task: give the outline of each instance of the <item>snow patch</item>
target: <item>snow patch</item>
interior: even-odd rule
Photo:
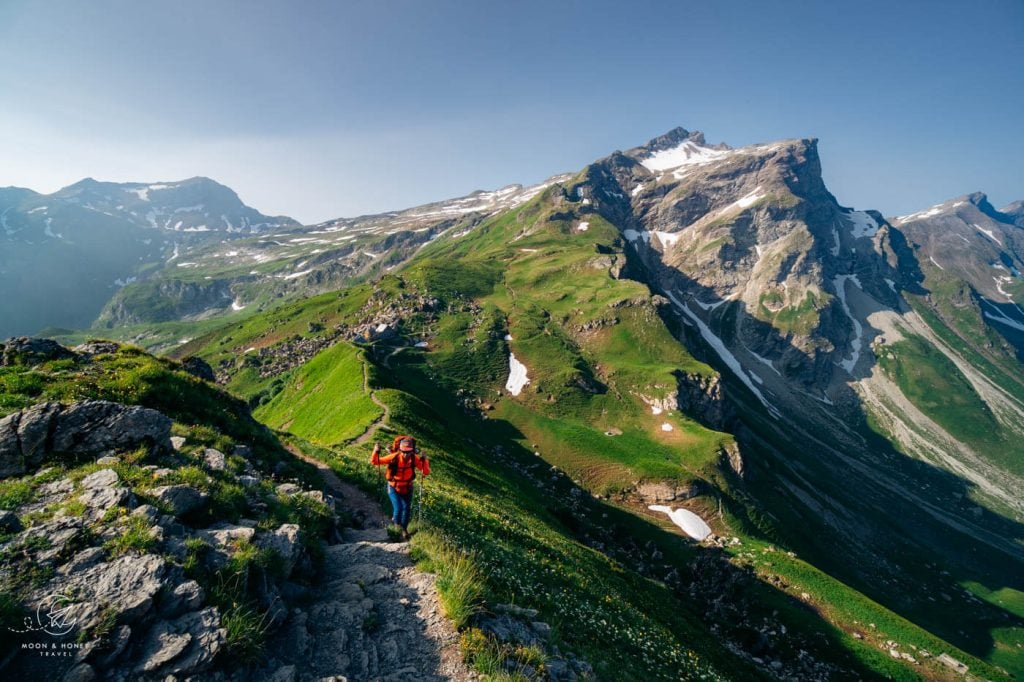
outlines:
[[[651,405],[651,410],[653,415],[656,416],[660,415],[663,411],[662,408],[661,408],[656,405]]]
[[[638,184],[631,192],[631,196],[635,197],[636,196],[641,192],[643,191],[645,187],[643,184]]]
[[[981,301],[985,303],[994,310],[994,314],[983,309],[984,316],[1004,325],[1020,331],[1024,331],[1024,324],[1007,316],[1004,312],[983,297]]]
[[[930,255],[929,258],[930,262],[940,269],[940,270],[944,270],[944,267],[942,266]]]
[[[578,224],[577,229],[578,231],[583,232],[587,231],[589,227],[589,222],[587,221],[583,221]]]
[[[670,247],[675,245],[681,237],[679,233],[672,233],[656,231],[652,233],[655,234],[664,247]]]
[[[704,311],[712,311],[716,309],[729,300],[731,300],[731,297],[728,297],[713,303],[704,303],[695,298],[691,300]]]
[[[510,353],[509,362],[510,373],[505,388],[514,396],[518,396],[524,387],[530,383],[527,373],[527,369],[525,365],[516,359],[514,355]]]
[[[235,299],[231,305],[232,310],[239,311],[245,308],[246,306],[240,303],[239,299]]]
[[[733,203],[729,208],[738,208],[743,209],[748,208],[761,199],[764,198],[765,194],[761,192],[760,185],[756,189]]]
[[[687,140],[673,148],[656,152],[647,158],[641,161],[642,165],[652,172],[665,171],[683,166],[701,165],[713,162],[728,156],[729,150],[717,150],[701,146],[690,140]]]
[[[687,535],[696,540],[701,541],[705,539],[713,533],[708,524],[696,514],[688,510],[681,508],[673,510],[669,507],[661,505],[652,505],[647,508],[652,511],[665,513],[675,525],[679,526]]]
[[[868,213],[861,211],[853,211],[848,214],[844,214],[844,217],[852,223],[852,233],[854,238],[873,237],[879,231],[879,224]]]
[[[665,432],[669,432],[673,431],[673,428],[671,424],[667,422],[661,424],[661,430]]]
[[[897,217],[895,221],[901,224],[917,220],[925,219],[939,214],[943,212],[944,204],[938,204],[926,210],[904,216]]]
[[[852,281],[858,288],[862,288],[857,275],[846,274],[834,277],[833,283],[840,301],[842,308],[853,324],[855,336],[851,343],[851,356],[850,360],[844,360],[839,363],[847,372],[852,374],[853,369],[859,359],[861,351],[863,330],[862,326],[852,313],[847,301],[845,285],[847,281]]]
[[[758,399],[774,418],[778,419],[782,416],[777,409],[767,400],[762,392],[749,377],[738,359],[699,317],[696,313],[690,310],[688,306],[682,303],[670,292],[666,292],[671,301],[695,324],[706,342],[715,350],[725,363],[744,384]]]
[[[291,280],[308,274],[314,271],[310,269],[308,270],[302,271],[283,276],[279,275],[278,277],[285,280]]]
[[[1002,242],[997,238],[993,232],[982,227],[976,224],[971,225],[990,239],[996,243],[1001,247],[1003,246]]]
[[[631,229],[625,229],[622,234],[631,242],[634,242],[638,240],[642,240],[646,243],[650,243],[650,237],[651,233],[646,231],[639,231]]]

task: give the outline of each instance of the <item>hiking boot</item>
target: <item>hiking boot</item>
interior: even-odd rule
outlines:
[[[408,531],[406,529],[402,529],[401,534],[401,538],[403,541],[407,541],[410,539],[410,535]]]

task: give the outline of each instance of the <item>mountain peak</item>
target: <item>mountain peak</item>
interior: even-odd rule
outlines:
[[[1000,213],[1001,213],[1009,217],[1014,224],[1020,227],[1024,227],[1024,200],[1017,200],[1000,209]]]
[[[652,154],[677,148],[686,143],[701,147],[706,147],[717,150],[728,150],[729,146],[722,143],[715,145],[707,145],[703,131],[689,131],[682,127],[677,127],[664,134],[652,139],[636,149]]]

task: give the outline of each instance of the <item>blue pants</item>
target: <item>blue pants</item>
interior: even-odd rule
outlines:
[[[387,490],[393,509],[392,519],[395,524],[403,528],[407,528],[410,518],[413,494],[411,490],[405,494],[401,494],[396,491],[394,487],[388,484]]]

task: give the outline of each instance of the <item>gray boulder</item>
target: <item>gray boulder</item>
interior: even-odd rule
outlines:
[[[197,609],[202,603],[204,596],[203,588],[194,580],[188,580],[177,585],[163,595],[160,606],[160,615],[164,618],[175,618],[187,612]]]
[[[49,430],[55,416],[60,412],[61,406],[56,403],[45,402],[37,404],[23,411],[19,423],[18,432],[21,443],[21,452],[27,467],[34,468],[40,464],[47,451]]]
[[[91,357],[102,354],[112,354],[118,351],[120,347],[118,343],[106,341],[91,341],[75,347],[73,350],[74,352],[91,358]]]
[[[119,480],[118,474],[113,469],[103,469],[86,476],[81,483],[83,490],[77,499],[91,509],[104,510],[114,506],[134,507],[134,497],[130,491],[124,488],[115,487]]]
[[[21,475],[37,467],[47,453],[62,453],[74,456],[91,456],[117,450],[130,449],[146,444],[167,449],[170,434],[171,420],[156,410],[104,401],[86,400],[65,407],[57,403],[40,403],[22,411],[14,413],[0,420],[0,477]]]
[[[110,562],[99,563],[70,575],[67,580],[55,586],[60,593],[74,595],[76,603],[72,614],[81,630],[87,630],[100,623],[107,608],[111,609],[118,614],[118,623],[131,625],[143,619],[151,610],[170,567],[164,559],[155,555],[123,556]],[[54,592],[54,585],[46,588],[47,595]]]
[[[208,495],[188,485],[178,484],[179,485],[163,486],[149,490],[148,493],[169,507],[174,515],[178,517],[198,509],[204,505],[208,499]]]
[[[182,368],[188,373],[196,377],[212,383],[216,381],[215,373],[209,364],[200,358],[195,356],[185,357],[181,362]]]
[[[105,510],[117,506],[129,508],[133,507],[135,502],[134,497],[129,489],[111,487],[107,488],[90,489],[83,492],[77,499],[91,509],[98,510]]]
[[[57,517],[51,520],[36,525],[23,532],[23,536],[25,540],[40,538],[46,541],[46,548],[33,553],[33,560],[37,562],[50,561],[66,553],[65,550],[69,544],[73,546],[76,541],[80,539],[84,531],[84,520],[74,517]]]
[[[116,485],[119,480],[118,474],[112,469],[104,469],[91,473],[81,480],[81,484],[84,489],[98,489],[110,487]]]
[[[300,535],[300,527],[296,524],[284,524],[272,532],[262,534],[256,537],[256,545],[261,548],[273,550],[284,560],[284,575],[289,575],[294,568],[301,554]]]
[[[204,460],[208,468],[212,470],[219,471],[225,470],[227,465],[226,461],[226,457],[224,453],[214,448],[206,448],[204,451]]]
[[[13,533],[20,532],[23,528],[23,527],[17,515],[10,511],[0,511],[0,532],[9,533]]]
[[[27,337],[15,337],[7,340],[4,344],[0,344],[0,366],[8,366],[18,364],[32,365],[51,360],[76,358],[75,354],[53,340]]]
[[[169,446],[171,420],[158,411],[138,406],[128,406],[106,401],[86,400],[67,407],[58,417],[52,440],[52,451],[88,454],[131,448],[146,443],[165,448]]]
[[[173,621],[160,621],[150,631],[140,648],[139,662],[134,672],[152,675],[183,677],[202,672],[209,668],[226,641],[226,631],[220,627],[220,616],[216,608],[210,607],[200,611],[186,614]]]

